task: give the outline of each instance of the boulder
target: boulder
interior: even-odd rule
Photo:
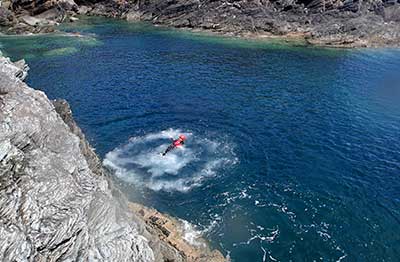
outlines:
[[[89,12],[91,8],[87,7],[89,6],[81,5],[83,6],[79,6],[77,12],[79,14],[83,14],[83,15],[88,13]]]
[[[65,13],[64,11],[57,8],[52,8],[34,17],[36,17],[37,18],[54,21],[60,22],[64,19],[65,15]]]
[[[74,0],[59,0],[58,3],[58,7],[64,10],[77,12],[78,10],[78,5],[76,4]]]
[[[26,24],[30,26],[37,26],[45,23],[46,20],[44,19],[34,17],[26,15],[18,18],[20,19],[19,20]]]
[[[2,7],[6,9],[9,9],[11,5],[11,1],[7,0],[3,0],[0,5],[0,7]]]
[[[129,21],[139,21],[141,18],[142,13],[137,11],[129,11],[126,15],[126,20]]]

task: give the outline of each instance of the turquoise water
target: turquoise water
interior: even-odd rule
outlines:
[[[387,49],[337,50],[307,47],[278,41],[264,42],[214,37],[112,20],[88,19],[77,24],[64,26],[64,30],[81,34],[26,37],[2,37],[0,41],[2,51],[16,59],[26,57],[31,67],[28,84],[47,93],[50,98],[66,98],[72,106],[76,119],[106,164],[115,171],[115,180],[132,200],[139,201],[189,221],[210,240],[212,246],[227,254],[236,262],[283,261],[397,261],[400,256],[400,77],[400,51]],[[158,154],[169,144],[169,137],[176,137],[181,132],[189,137],[184,149],[174,151],[163,158]]]

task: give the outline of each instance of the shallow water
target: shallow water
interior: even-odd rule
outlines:
[[[218,248],[237,262],[272,261],[397,261],[400,256],[400,74],[400,51],[387,49],[337,50],[295,46],[280,42],[264,42],[214,37],[118,21],[98,19],[85,19],[78,24],[63,26],[67,32],[80,32],[82,36],[52,36],[0,38],[1,49],[14,58],[26,57],[31,67],[28,83],[46,92],[50,98],[65,97],[72,106],[76,119],[107,165],[116,171],[115,179],[131,199],[150,205],[191,222]],[[159,155],[168,145],[170,137],[176,137],[181,132],[189,136],[184,149],[174,150],[164,158]]]

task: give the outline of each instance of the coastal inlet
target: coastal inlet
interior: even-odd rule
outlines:
[[[399,90],[400,52],[394,49],[326,49],[287,43],[249,40],[225,37],[214,37],[136,23],[94,18],[69,25],[64,29],[94,40],[96,44],[88,45],[76,37],[40,36],[29,38],[0,38],[2,49],[15,59],[26,57],[31,69],[27,80],[30,85],[46,92],[50,98],[66,98],[70,103],[77,121],[104,162],[115,170],[114,181],[129,198],[190,222],[212,245],[236,262],[273,261],[397,261],[400,253],[398,242],[400,214],[400,143],[400,94]],[[164,160],[157,154],[169,144],[169,136],[175,137],[181,132],[189,135],[184,150],[176,150]],[[76,51],[42,56],[44,52],[72,46]]]

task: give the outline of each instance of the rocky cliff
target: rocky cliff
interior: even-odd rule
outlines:
[[[168,230],[169,234],[175,230],[174,240],[166,239],[165,234],[156,233],[165,227],[162,223],[150,223],[136,210],[129,209],[127,202],[107,179],[107,172],[86,140],[82,132],[73,120],[70,108],[64,100],[49,101],[44,93],[28,87],[22,80],[26,77],[28,68],[22,60],[14,64],[8,59],[0,56],[0,261],[173,261],[195,261],[200,262],[225,260],[218,251],[211,252],[207,247],[198,248],[193,246],[178,244],[184,242],[178,224]],[[160,221],[168,218],[158,214]]]
[[[168,1],[152,0],[138,1],[134,10],[127,14],[127,18],[151,21],[157,24],[170,25],[175,27],[198,28],[225,34],[253,37],[263,37],[276,36],[305,39],[310,43],[339,46],[365,46],[400,45],[400,1],[392,0],[231,0],[227,1],[215,0],[172,0]]]
[[[76,20],[75,14],[87,14],[121,18],[132,20],[148,21],[157,24],[183,28],[197,29],[224,34],[249,37],[277,37],[303,39],[310,43],[335,46],[400,46],[400,0],[75,0],[3,0],[3,4],[0,8],[0,23],[6,31],[14,33],[33,32],[48,32],[54,30],[54,24],[68,19],[72,21]]]

